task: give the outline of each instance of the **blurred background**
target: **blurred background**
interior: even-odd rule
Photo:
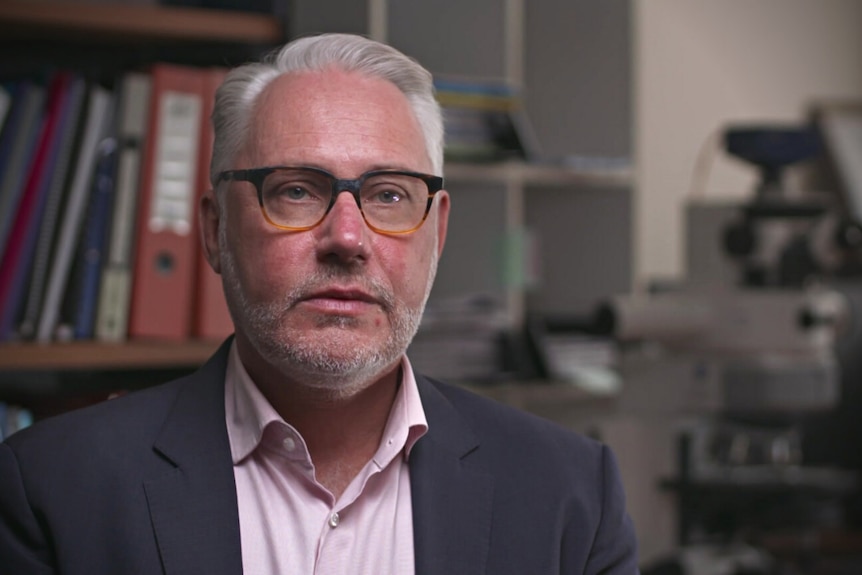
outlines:
[[[862,4],[853,0],[336,0],[5,0],[0,6],[0,437],[40,418],[185,373],[200,364],[231,331],[216,277],[208,274],[196,246],[193,202],[207,184],[206,163],[211,136],[205,120],[215,81],[228,67],[259,56],[288,39],[321,32],[354,32],[390,43],[431,69],[447,125],[445,184],[453,199],[449,239],[419,334],[408,352],[418,371],[449,380],[596,437],[612,446],[620,461],[645,573],[725,574],[742,573],[862,573],[862,507],[860,503],[862,371]],[[165,160],[181,162],[168,212],[158,211]],[[156,146],[182,123],[182,149],[164,157]],[[88,127],[94,101],[105,98],[105,125]]]

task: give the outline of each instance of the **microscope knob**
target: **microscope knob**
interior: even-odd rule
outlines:
[[[847,251],[855,251],[862,248],[862,225],[856,222],[848,221],[843,223],[836,229],[835,241],[839,247]]]
[[[728,225],[724,230],[723,245],[726,252],[730,255],[736,257],[743,257],[751,255],[755,250],[757,241],[756,236],[752,227],[748,222],[744,221]]]

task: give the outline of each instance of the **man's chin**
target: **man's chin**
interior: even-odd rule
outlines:
[[[342,325],[333,325],[331,322],[313,331],[313,336],[289,337],[281,340],[290,344],[275,346],[266,351],[269,360],[280,367],[281,371],[301,373],[310,378],[339,380],[368,377],[385,370],[402,355],[403,351],[396,354],[390,341],[379,340],[380,333],[371,334]]]
[[[387,358],[377,355],[370,357],[366,356],[360,357],[341,354],[333,355],[303,354],[299,357],[292,353],[289,357],[275,358],[277,367],[285,374],[310,390],[321,393],[333,399],[344,399],[355,395],[372,385],[394,369],[400,358]]]
[[[321,314],[314,318],[314,329],[321,330],[319,329],[334,328],[340,330],[357,330],[362,329],[364,323],[361,319],[354,316],[330,314]]]

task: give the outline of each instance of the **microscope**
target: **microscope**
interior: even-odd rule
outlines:
[[[840,499],[857,488],[855,472],[808,464],[800,421],[810,413],[826,413],[840,402],[842,373],[836,345],[855,319],[846,296],[826,281],[858,256],[862,228],[844,215],[839,202],[826,194],[792,193],[783,185],[786,171],[823,153],[821,135],[815,127],[731,126],[723,134],[724,151],[758,170],[759,180],[751,200],[740,203],[693,202],[686,207],[687,278],[681,284],[645,293],[613,297],[597,309],[595,328],[615,339],[620,350],[618,366],[624,389],[620,401],[622,410],[679,419],[677,470],[672,477],[663,478],[662,486],[678,494],[678,538],[681,545],[737,536],[739,532],[840,524]]]

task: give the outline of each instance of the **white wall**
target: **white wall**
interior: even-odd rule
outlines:
[[[726,122],[798,123],[806,118],[812,100],[862,99],[862,2],[855,0],[633,0],[634,140],[637,189],[635,194],[634,275],[637,285],[654,278],[683,278],[685,257],[683,207],[691,191],[698,153]],[[631,512],[639,532],[642,560],[647,561],[673,550],[675,543],[675,503],[671,497],[655,488],[659,478],[673,473],[674,463],[671,447],[675,433],[674,423],[640,418],[620,418],[602,422],[609,439],[619,456]],[[707,197],[742,198],[751,194],[756,176],[751,168],[719,152],[713,158],[704,192]]]
[[[695,161],[702,146],[726,121],[792,122],[804,119],[808,105],[813,99],[862,98],[862,3],[857,0],[634,0],[635,141],[638,188],[636,195],[635,278],[641,282],[658,277],[684,277],[684,257],[682,209],[691,187]],[[722,153],[713,159],[705,195],[740,197],[750,194],[754,181],[752,170]]]

